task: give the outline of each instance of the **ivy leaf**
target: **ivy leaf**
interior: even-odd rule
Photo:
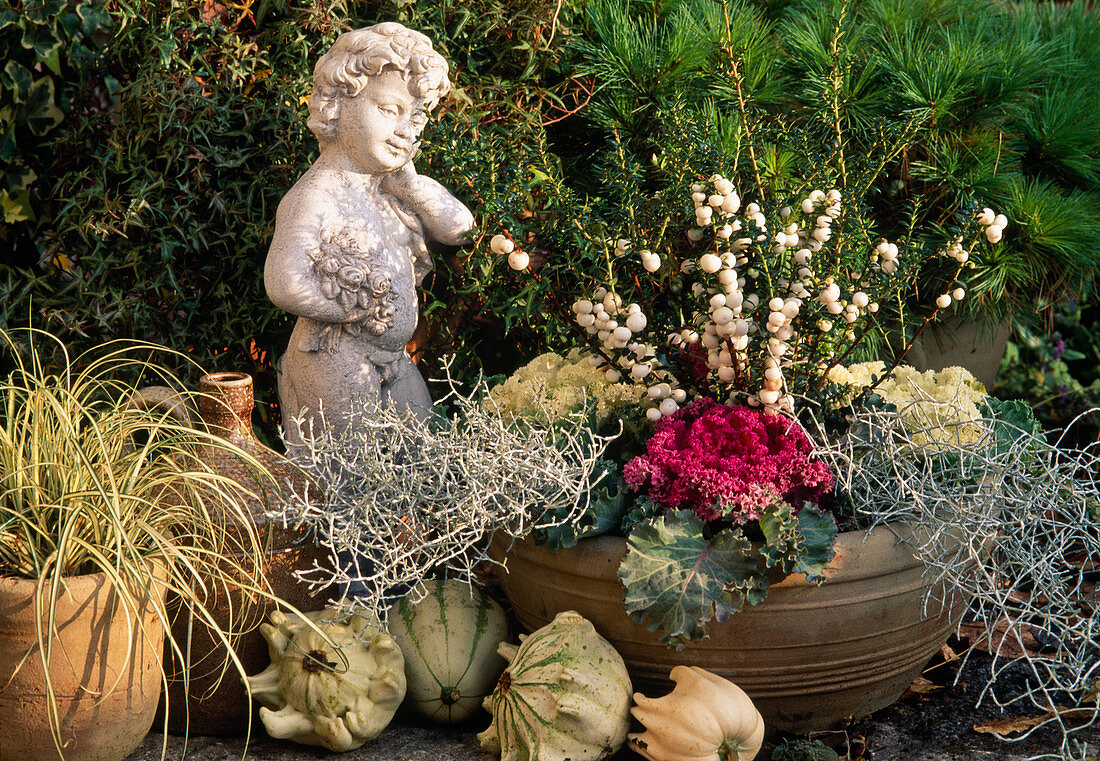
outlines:
[[[0,125],[7,128],[0,130],[0,159],[7,161],[14,161],[21,164],[20,153],[18,146],[15,140],[15,131],[11,126],[14,121],[14,107],[8,106],[0,109]]]
[[[740,531],[724,530],[708,539],[705,534],[703,521],[691,511],[675,510],[667,512],[650,523],[637,526],[629,537],[628,550],[620,566],[619,577],[625,588],[624,603],[627,611],[639,624],[648,621],[649,631],[662,631],[661,642],[678,645],[684,639],[699,640],[705,635],[705,623],[712,619],[722,621],[742,607],[744,595],[767,583],[750,552],[750,544]]]
[[[3,182],[7,185],[9,189],[27,189],[38,177],[37,173],[32,169],[21,162],[15,162],[17,164],[7,167],[3,177]]]
[[[35,26],[30,26],[24,30],[21,43],[24,48],[33,50],[39,60],[45,61],[62,46],[62,41],[54,33],[52,29]]]
[[[799,512],[797,516],[798,528],[803,538],[802,545],[802,554],[793,567],[793,572],[806,574],[807,582],[818,584],[825,582],[824,571],[835,554],[834,544],[838,531],[836,523],[831,515],[823,511],[815,505],[807,504]]]
[[[40,136],[45,134],[63,121],[63,112],[55,105],[55,87],[52,78],[47,75],[33,82],[26,104],[27,124],[33,133]]]
[[[47,24],[62,13],[66,4],[66,0],[36,0],[26,11],[28,20],[38,24]]]
[[[87,5],[81,5],[75,11],[80,18],[83,32],[88,38],[97,40],[108,32],[112,25],[112,18],[102,7]]]
[[[52,51],[43,61],[45,64],[54,74],[59,75],[61,74],[60,54],[60,48],[59,48]]]
[[[33,76],[29,70],[14,60],[9,60],[3,70],[3,79],[1,80],[6,88],[11,90],[13,102],[17,104],[24,103],[29,96],[33,81]]]
[[[17,189],[12,191],[4,190],[0,191],[0,209],[3,213],[4,222],[8,224],[24,221],[33,220],[34,217],[30,207],[30,197],[26,190]]]
[[[71,11],[67,11],[59,16],[58,21],[65,38],[69,40],[71,46],[81,31],[81,20],[77,12]]]
[[[12,25],[18,25],[21,19],[21,15],[14,10],[8,7],[0,8],[0,31]]]

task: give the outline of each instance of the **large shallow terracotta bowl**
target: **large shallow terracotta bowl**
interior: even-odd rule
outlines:
[[[803,575],[794,574],[773,585],[764,604],[747,607],[721,624],[708,624],[709,637],[678,652],[659,644],[657,637],[625,614],[617,571],[626,546],[622,538],[605,537],[583,540],[574,548],[555,554],[526,540],[508,548],[507,543],[494,539],[493,554],[506,560],[506,569],[499,569],[500,582],[522,626],[529,632],[548,623],[559,611],[576,610],[594,623],[596,629],[614,645],[626,662],[636,689],[653,696],[668,691],[668,672],[677,664],[697,665],[734,681],[752,697],[770,728],[798,732],[828,729],[849,716],[862,716],[895,702],[947,639],[964,606],[956,594],[948,596],[952,607],[933,601],[924,609],[923,565],[897,536],[908,536],[905,526],[885,527],[841,534],[823,586],[808,585]],[[944,600],[942,589],[934,597]]]

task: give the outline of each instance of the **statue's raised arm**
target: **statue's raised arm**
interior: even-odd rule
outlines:
[[[470,211],[436,181],[418,174],[413,163],[429,112],[449,89],[448,66],[425,36],[395,23],[385,23],[343,34],[316,65],[308,125],[319,141],[321,155],[284,197],[278,209],[274,234],[265,265],[264,283],[271,302],[299,318],[279,367],[279,394],[289,443],[301,442],[301,433],[293,420],[300,416],[318,426],[322,410],[326,425],[338,431],[356,398],[373,399],[425,417],[432,404],[427,388],[405,350],[418,322],[417,286],[432,266],[425,237],[451,245],[463,245],[474,223]]]

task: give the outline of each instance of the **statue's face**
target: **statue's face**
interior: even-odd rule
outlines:
[[[341,103],[335,137],[338,146],[363,173],[372,174],[391,172],[401,168],[415,157],[420,134],[427,122],[427,101],[411,94],[405,81],[398,71],[388,70],[371,78],[367,86],[355,98],[345,98]]]

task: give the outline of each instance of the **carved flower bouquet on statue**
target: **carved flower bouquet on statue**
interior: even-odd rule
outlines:
[[[319,251],[311,256],[313,270],[318,276],[321,291],[325,298],[338,303],[353,319],[341,325],[330,325],[321,332],[324,343],[331,343],[342,332],[358,337],[364,330],[373,335],[381,335],[392,323],[396,309],[393,303],[395,296],[391,289],[391,277],[386,267],[379,267],[364,250],[367,246],[356,241],[351,232],[345,229],[333,234],[330,238],[321,243]]]
[[[673,664],[691,661],[744,687],[772,725],[793,730],[822,729],[853,713],[865,713],[894,701],[946,638],[955,612],[951,605],[924,615],[924,564],[896,539],[905,526],[858,530],[858,507],[836,497],[830,448],[849,431],[841,406],[858,395],[858,407],[870,394],[836,376],[847,360],[860,356],[889,304],[897,311],[909,302],[918,260],[934,255],[950,258],[960,273],[973,250],[987,244],[978,212],[965,221],[964,232],[933,251],[876,237],[857,200],[847,207],[841,190],[815,190],[767,203],[762,199],[744,204],[730,179],[717,174],[686,189],[691,204],[665,221],[687,225],[683,239],[672,236],[673,225],[633,226],[605,243],[607,282],[578,297],[566,315],[584,339],[569,360],[604,378],[584,389],[595,397],[621,386],[635,389],[636,405],[618,413],[627,433],[612,445],[587,513],[578,520],[496,552],[507,561],[502,583],[523,625],[533,630],[561,610],[577,609],[620,648],[636,682],[662,682]],[[546,378],[546,397],[564,382],[560,375]],[[892,368],[882,366],[870,386],[885,379]],[[958,287],[937,305],[965,296]],[[503,251],[504,232],[490,245]]]

